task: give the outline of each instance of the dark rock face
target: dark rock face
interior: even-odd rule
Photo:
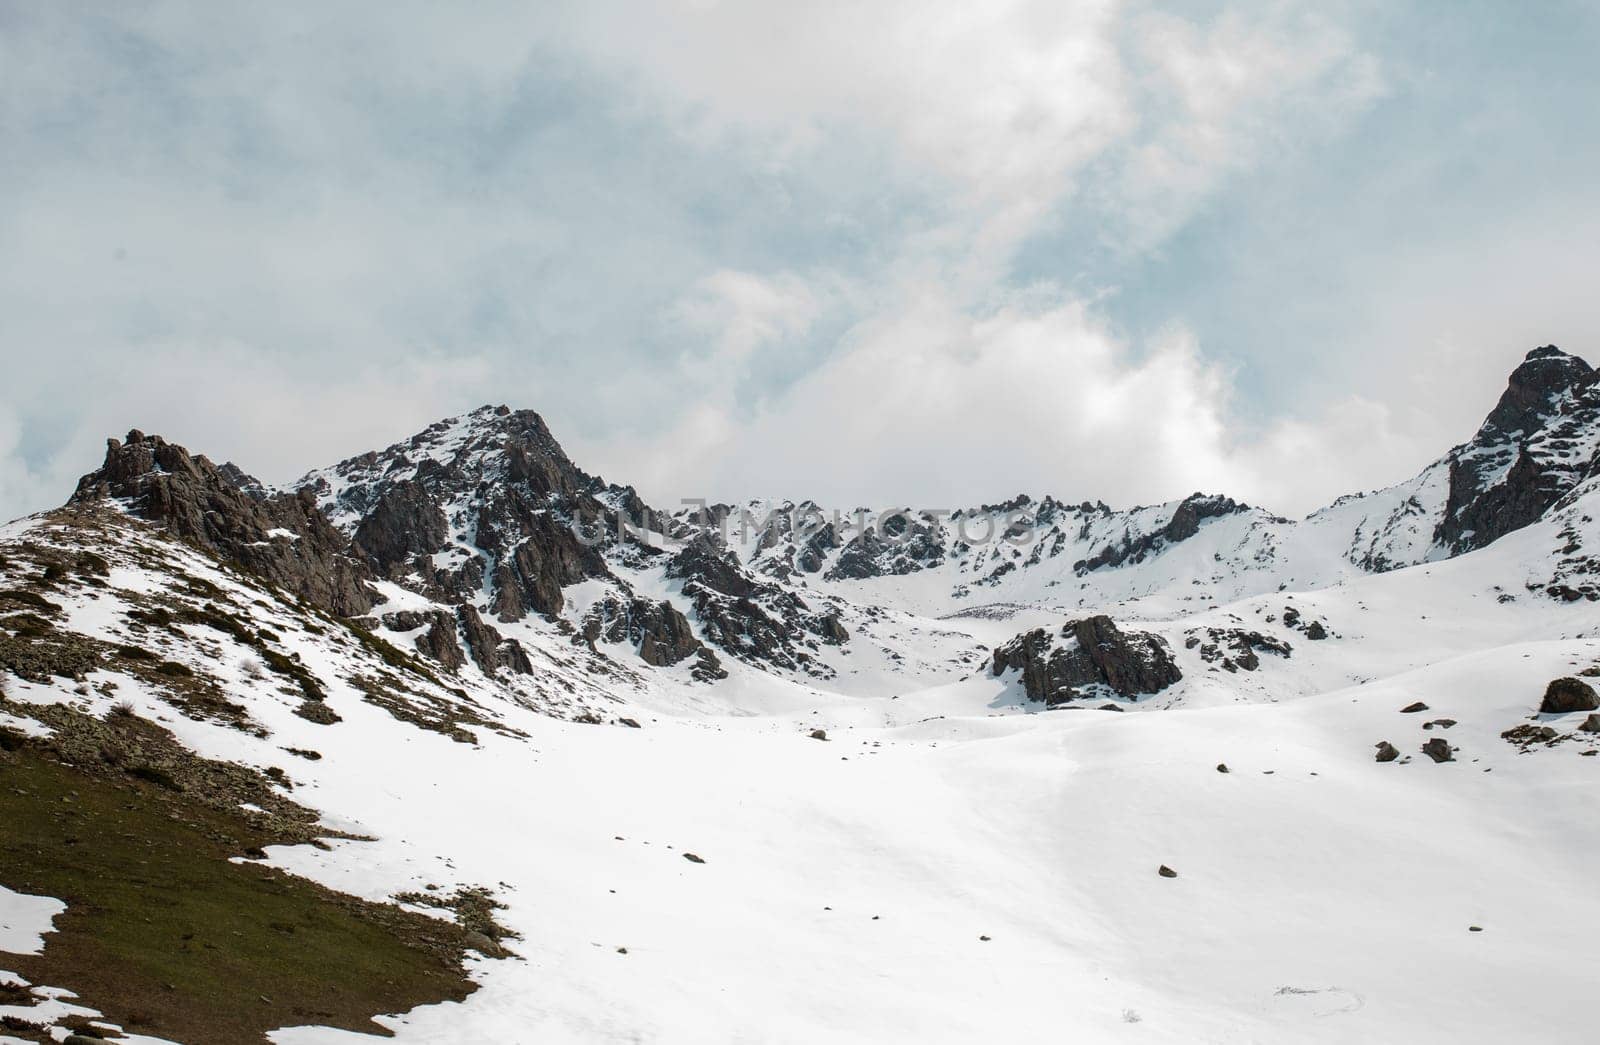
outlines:
[[[660,667],[675,665],[692,656],[697,659],[692,674],[699,681],[714,681],[727,676],[715,654],[696,637],[687,618],[667,601],[653,602],[644,599],[609,597],[593,605],[586,614],[575,641],[584,641],[592,648],[599,642],[633,645],[640,659],[651,666]]]
[[[653,666],[668,666],[678,663],[702,648],[687,619],[668,602],[653,602],[643,599],[624,600],[608,598],[590,608],[581,626],[580,635],[591,645],[602,640],[612,644],[629,643],[637,648],[640,659]]]
[[[383,617],[383,625],[396,631],[407,632],[426,627],[426,631],[416,637],[415,644],[418,650],[454,673],[465,664],[465,658],[458,640],[456,618],[442,609],[428,612],[409,611],[387,614]]]
[[[590,577],[610,576],[610,572],[599,552],[582,544],[570,528],[548,514],[528,517],[521,528],[520,539],[508,557],[497,543],[498,535],[486,518],[480,516],[479,546],[500,558],[500,565],[494,570],[495,610],[502,621],[519,620],[531,611],[554,617],[564,606],[562,588]]]
[[[803,573],[816,573],[820,571],[829,552],[841,546],[841,539],[835,528],[829,523],[807,538],[794,557],[794,568]]]
[[[532,674],[532,666],[523,647],[515,639],[503,639],[497,630],[483,621],[477,610],[469,604],[457,608],[457,617],[469,652],[473,660],[485,674],[493,675],[502,667],[521,674]]]
[[[668,577],[688,580],[711,589],[720,594],[734,598],[749,598],[762,590],[763,585],[745,571],[734,557],[718,548],[709,536],[703,536],[691,542],[675,555],[667,567]]]
[[[403,481],[384,490],[370,512],[356,528],[353,539],[380,573],[387,575],[416,556],[432,553],[442,547],[448,537],[448,525],[443,510],[429,499],[425,486],[415,481]]]
[[[706,641],[745,661],[804,671],[819,678],[833,674],[814,654],[822,643],[835,644],[849,640],[836,611],[816,611],[793,591],[757,580],[731,553],[722,552],[708,534],[691,541],[667,563],[667,577],[683,580],[682,592],[693,604],[695,617]]]
[[[935,519],[907,511],[883,517],[877,525],[853,537],[844,547],[834,565],[824,576],[827,580],[854,579],[903,575],[939,565],[945,557],[947,541],[945,528]]]
[[[1376,746],[1376,751],[1375,760],[1380,763],[1385,763],[1395,761],[1399,756],[1400,752],[1394,745],[1387,741],[1381,741]]]
[[[640,631],[639,656],[647,664],[658,666],[676,664],[699,650],[701,646],[686,618],[667,601],[645,605],[635,618]]]
[[[1434,536],[1437,544],[1459,553],[1482,547],[1535,521],[1593,470],[1594,461],[1579,459],[1568,453],[1582,441],[1580,437],[1600,420],[1600,401],[1596,394],[1597,374],[1587,363],[1550,345],[1532,351],[1510,377],[1506,390],[1471,442],[1453,451],[1449,459],[1449,493]]]
[[[1450,468],[1450,492],[1443,519],[1437,531],[1438,539],[1459,553],[1485,546],[1500,537],[1537,521],[1565,490],[1534,458],[1519,447],[1512,465],[1500,482],[1485,489],[1479,471],[1459,458],[1452,460]]]
[[[79,504],[111,499],[123,500],[132,514],[165,527],[170,532],[260,576],[325,611],[343,617],[359,616],[371,608],[377,598],[370,586],[371,572],[354,553],[347,538],[331,525],[309,494],[279,494],[257,499],[237,485],[238,469],[227,475],[203,456],[192,456],[182,447],[133,430],[125,441],[109,440],[103,467],[81,479],[71,501]]]
[[[1600,699],[1593,688],[1581,679],[1567,677],[1554,680],[1549,683],[1539,709],[1541,713],[1559,714],[1600,710]]]
[[[992,671],[996,676],[1013,669],[1020,670],[1027,697],[1051,706],[1092,694],[1095,687],[1104,687],[1126,697],[1155,693],[1180,680],[1181,674],[1165,643],[1154,634],[1121,631],[1109,617],[1101,615],[1065,623],[1057,637],[1040,628],[1023,634],[994,649]]]
[[[224,462],[218,469],[219,473],[233,485],[252,499],[260,501],[268,499],[271,492],[260,480],[245,472],[233,462]]]
[[[840,615],[837,611],[822,613],[817,622],[817,632],[824,641],[838,646],[849,641],[850,636],[848,630],[843,626]]]
[[[1552,344],[1531,350],[1522,363],[1510,376],[1507,389],[1484,422],[1484,428],[1502,434],[1531,431],[1540,425],[1558,397],[1573,390],[1585,388],[1596,380],[1596,373],[1584,360],[1566,353]]]

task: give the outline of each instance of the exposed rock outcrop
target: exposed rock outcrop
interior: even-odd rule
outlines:
[[[890,513],[845,544],[834,564],[824,576],[827,580],[856,579],[908,574],[939,564],[946,554],[946,532],[938,520],[906,511]]]
[[[487,674],[492,675],[503,668],[522,674],[530,674],[533,669],[525,651],[515,639],[503,639],[499,632],[484,621],[476,609],[469,604],[458,607],[457,614],[467,649],[475,663]]]
[[[1223,496],[1209,495],[1196,492],[1180,502],[1164,526],[1158,530],[1135,537],[1127,536],[1118,542],[1106,545],[1093,555],[1074,564],[1074,568],[1080,575],[1100,569],[1115,567],[1128,563],[1138,563],[1170,546],[1195,536],[1204,521],[1250,511],[1249,506]]]
[[[415,639],[417,649],[452,672],[465,665],[465,657],[458,640],[456,618],[443,610],[423,611],[403,611],[384,615],[383,622],[385,626],[396,631],[407,632],[425,628]]]
[[[696,637],[689,620],[669,602],[632,598],[607,597],[589,608],[580,627],[579,637],[591,645],[601,641],[613,644],[631,643],[641,661],[655,667],[673,666],[691,657],[697,658],[692,674],[704,682],[727,676],[715,654]]]
[[[355,529],[354,540],[378,571],[386,575],[397,572],[396,567],[413,565],[413,560],[441,549],[449,536],[447,519],[442,509],[431,500],[424,485],[415,479],[394,483],[381,493],[369,512]]]
[[[373,574],[354,553],[347,537],[331,525],[308,492],[254,497],[238,484],[242,472],[235,468],[227,474],[203,456],[192,456],[182,447],[134,430],[122,441],[109,439],[103,467],[81,478],[71,503],[117,500],[133,515],[161,525],[170,532],[252,572],[326,612],[345,617],[358,616],[371,608],[377,598],[369,583]]]
[[[1018,669],[1028,698],[1052,706],[1078,698],[1096,695],[1097,690],[1108,689],[1126,698],[1155,693],[1180,680],[1181,674],[1164,641],[1154,634],[1122,631],[1109,617],[1101,615],[1067,622],[1056,636],[1041,628],[1020,635],[993,650],[992,673],[998,675]]]
[[[1231,673],[1239,670],[1254,671],[1260,667],[1259,651],[1287,659],[1292,655],[1292,647],[1286,642],[1259,632],[1240,629],[1207,628],[1191,629],[1186,633],[1185,648],[1198,650],[1200,656],[1207,664],[1214,664]]]
[[[667,563],[667,576],[682,580],[682,592],[693,604],[695,617],[706,640],[740,659],[827,677],[833,672],[814,656],[821,643],[835,644],[849,640],[835,610],[816,611],[797,592],[756,579],[729,553],[720,550],[710,535],[702,535],[685,546]]]
[[[1570,455],[1577,437],[1600,421],[1600,405],[1595,396],[1597,373],[1584,361],[1549,345],[1531,351],[1510,377],[1507,388],[1471,442],[1453,452],[1449,459],[1449,492],[1435,535],[1436,543],[1458,553],[1482,547],[1539,519],[1558,499],[1589,473],[1591,462]]]

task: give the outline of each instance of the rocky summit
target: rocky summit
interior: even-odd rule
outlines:
[[[62,507],[0,527],[0,964],[0,1034],[14,1040],[324,1041],[354,1030],[416,1041],[986,1040],[1076,1040],[1432,1040],[1444,1004],[1485,1040],[1582,1040],[1592,1020],[1582,1003],[1600,948],[1580,928],[1600,915],[1587,872],[1600,845],[1589,806],[1600,764],[1600,380],[1584,360],[1546,345],[1517,363],[1476,431],[1404,483],[1345,496],[1299,520],[1209,490],[1142,507],[1067,499],[1040,489],[966,507],[826,506],[805,497],[667,508],[575,464],[537,412],[488,405],[278,486],[139,430],[114,439]]]

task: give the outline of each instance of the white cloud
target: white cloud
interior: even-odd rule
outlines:
[[[726,369],[803,328],[815,298],[799,276],[719,273],[719,290],[704,282],[683,310],[722,330],[711,376],[700,353],[696,394],[646,443],[637,429],[584,447],[619,474],[632,462],[643,486],[658,497],[763,495],[947,501],[1043,490],[1122,500],[1162,500],[1196,488],[1252,488],[1283,501],[1301,501],[1305,492],[1255,475],[1229,408],[1229,380],[1181,333],[1137,353],[1101,325],[1090,306],[1042,287],[1026,294],[1003,289],[1002,276],[1015,251],[1053,208],[1093,208],[1106,236],[1121,236],[1130,252],[1155,249],[1235,173],[1308,134],[1332,134],[1382,90],[1373,64],[1334,24],[1284,8],[1250,19],[1226,12],[1206,25],[1125,5],[923,3],[825,9],[710,3],[680,9],[637,4],[619,26],[613,5],[594,6],[577,39],[679,103],[699,135],[776,135],[786,164],[850,131],[893,140],[898,161],[941,178],[940,206],[899,240],[885,269],[856,277],[840,294],[863,306],[839,345],[799,382],[760,401],[741,398]],[[1288,437],[1277,433],[1251,444],[1259,456]]]
[[[748,412],[738,401],[698,402],[679,425],[640,456],[632,445],[589,448],[597,457],[634,461],[648,492],[664,499],[689,494],[731,498],[736,494],[826,498],[844,506],[895,500],[942,503],[965,496],[973,500],[1026,490],[1113,498],[1164,499],[1176,485],[1225,481],[1229,468],[1224,444],[1227,383],[1182,337],[1174,337],[1140,360],[1106,331],[1080,303],[1039,309],[1020,302],[978,319],[930,295],[850,332],[845,349],[773,401]]]
[[[1182,226],[1232,175],[1250,170],[1268,155],[1332,137],[1384,95],[1386,88],[1376,60],[1361,50],[1342,27],[1315,11],[1282,6],[1244,16],[1237,10],[1224,10],[1213,22],[1201,25],[1165,12],[1149,12],[1135,19],[1135,47],[1146,71],[1139,81],[1139,108],[1145,119],[1105,190],[1124,217],[1125,250],[1152,249]]]
[[[1125,505],[1166,501],[1198,491],[1225,493],[1283,514],[1301,515],[1324,505],[1336,495],[1403,480],[1448,448],[1427,410],[1402,411],[1369,397],[1343,396],[1305,417],[1283,417],[1257,429],[1235,413],[1232,374],[1206,360],[1190,334],[1174,327],[1148,346],[1131,346],[1098,320],[1092,305],[1023,297],[978,318],[931,295],[850,331],[843,350],[776,398],[752,406],[725,383],[699,399],[659,438],[584,442],[578,455],[638,484],[647,497],[669,506],[688,496],[732,502],[748,497],[809,498],[845,510],[857,505],[955,508],[1025,493]],[[1483,413],[1498,393],[1497,377],[1478,390]],[[1469,436],[1475,419],[1448,441]]]
[[[1027,489],[1121,501],[1163,499],[1206,487],[1296,510],[1340,489],[1400,478],[1354,434],[1387,425],[1391,450],[1424,460],[1464,433],[1404,401],[1448,318],[1481,326],[1445,277],[1426,283],[1442,300],[1385,321],[1393,331],[1426,314],[1396,379],[1360,398],[1329,391],[1293,419],[1271,404],[1235,409],[1235,375],[1183,330],[1181,309],[1161,337],[1130,339],[1107,324],[1097,303],[1108,279],[1067,255],[1049,275],[1076,288],[1019,287],[1018,254],[1042,228],[1069,223],[1126,255],[1159,257],[1198,214],[1260,169],[1341,134],[1386,91],[1386,73],[1339,10],[1309,5],[1225,6],[1206,18],[1135,2],[649,3],[617,1],[439,11],[425,5],[216,14],[159,4],[80,19],[39,9],[0,42],[0,146],[31,161],[0,173],[13,206],[0,252],[11,441],[0,448],[0,515],[58,502],[106,435],[138,424],[280,480],[487,399],[539,408],[584,462],[669,502],[684,493],[971,500]],[[1446,367],[1447,394],[1504,374],[1498,363]],[[1337,446],[1343,472],[1303,466]],[[1288,294],[1245,307],[1288,311],[1302,296]],[[1453,280],[1484,284],[1441,249]],[[1372,267],[1398,284],[1405,258]],[[1366,365],[1389,347],[1351,346]]]
[[[684,325],[699,344],[689,350],[692,366],[710,377],[742,368],[757,351],[801,334],[816,320],[823,306],[816,291],[795,273],[781,273],[770,278],[723,268],[698,281],[687,296],[671,309],[671,317]]]

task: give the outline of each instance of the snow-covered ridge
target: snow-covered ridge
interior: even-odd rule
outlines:
[[[745,535],[687,514],[666,515],[578,469],[535,415],[489,407],[307,477],[308,492],[263,490],[153,437],[118,443],[71,508],[0,528],[0,728],[10,744],[56,744],[65,714],[94,725],[131,711],[199,752],[262,777],[250,813],[291,798],[319,815],[330,847],[272,846],[270,864],[371,901],[492,884],[521,960],[471,960],[477,994],[380,1020],[402,1041],[1061,1041],[1588,1040],[1587,972],[1600,957],[1589,926],[1600,913],[1589,879],[1600,849],[1590,810],[1600,739],[1584,713],[1540,710],[1551,679],[1600,677],[1600,492],[1587,364],[1542,349],[1525,362],[1481,431],[1410,481],[1289,521],[1216,495],[1127,510],[1030,498],[897,524],[875,537],[806,526]],[[271,1032],[280,1044],[345,1041],[339,1032],[306,1026]],[[1029,541],[976,540],[988,522],[1004,536],[1027,512]]]
[[[1158,607],[1225,601],[1272,590],[1320,588],[1350,577],[1435,561],[1477,548],[1535,520],[1600,467],[1600,390],[1587,363],[1550,346],[1530,351],[1478,433],[1402,484],[1372,492],[1347,495],[1297,521],[1217,495],[1197,494],[1158,505],[1123,509],[1020,495],[1002,504],[929,512],[906,508],[826,510],[809,501],[757,501],[675,513],[681,524],[717,528],[748,567],[764,575],[940,616],[994,603],[1043,604],[1070,610],[1147,601]]]
[[[653,672],[685,672],[710,685],[728,677],[728,664],[850,692],[890,677],[918,685],[951,663],[970,664],[982,653],[954,638],[949,648],[929,650],[923,640],[944,619],[1001,621],[1045,612],[1061,619],[1097,612],[1157,620],[1268,593],[1319,590],[1370,574],[1448,558],[1532,523],[1594,473],[1600,414],[1593,371],[1581,360],[1549,347],[1528,354],[1477,434],[1404,484],[1342,499],[1298,521],[1220,496],[1197,493],[1165,504],[1127,509],[1027,496],[943,513],[904,509],[828,512],[812,502],[757,502],[667,513],[651,508],[629,487],[608,484],[575,465],[537,413],[490,406],[438,422],[404,441],[306,474],[291,490],[266,491],[233,465],[221,468],[143,435],[109,451],[107,466],[81,483],[79,499],[116,494],[129,509],[204,540],[302,594],[454,670],[466,659],[490,675],[536,673],[546,657],[593,656],[638,686]],[[1596,596],[1580,546],[1564,539],[1565,557],[1537,582],[1559,599]],[[407,594],[380,603],[378,584]],[[213,526],[218,510],[239,522]]]

